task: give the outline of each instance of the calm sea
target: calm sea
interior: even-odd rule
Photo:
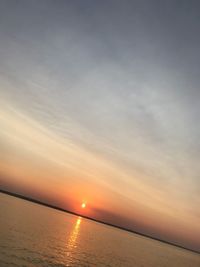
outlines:
[[[0,193],[0,267],[5,267],[9,266],[18,267],[34,267],[38,266],[45,267],[57,267],[72,266],[81,267],[92,266],[115,267],[121,266],[142,267],[160,267],[164,266],[169,267],[200,267],[200,255],[192,252],[188,251],[137,235],[76,216],[65,213]]]

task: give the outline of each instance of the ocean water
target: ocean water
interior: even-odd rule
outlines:
[[[200,255],[195,253],[160,242],[95,222],[76,216],[65,213],[0,193],[0,267],[35,267],[39,266],[43,267],[62,267],[67,266],[84,267],[89,266],[116,267],[120,266],[124,267],[128,266],[133,267],[160,267],[164,266],[169,267],[200,267]]]

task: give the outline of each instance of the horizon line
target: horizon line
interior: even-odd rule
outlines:
[[[117,225],[109,223],[105,221],[103,221],[87,216],[83,215],[73,211],[69,210],[50,204],[46,203],[36,199],[29,197],[16,193],[12,192],[2,189],[0,189],[0,193],[6,194],[10,196],[22,199],[36,204],[40,205],[67,213],[77,216],[79,216],[89,220],[91,220],[98,223],[113,227],[117,228],[121,230],[127,231],[131,233],[151,239],[170,245],[174,246],[178,248],[185,249],[185,250],[199,254],[200,254],[200,251],[194,250],[168,241],[151,236],[134,230]]]

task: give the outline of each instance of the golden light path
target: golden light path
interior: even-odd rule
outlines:
[[[74,228],[73,228],[67,243],[67,257],[70,258],[69,263],[72,259],[72,254],[75,249],[76,249],[77,245],[77,238],[79,234],[81,221],[82,219],[83,218],[79,216],[76,221]]]

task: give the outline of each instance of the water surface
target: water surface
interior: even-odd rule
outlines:
[[[116,267],[120,266],[127,267],[160,267],[164,266],[169,267],[200,267],[200,255],[183,249],[179,248],[154,240],[98,223],[76,216],[46,207],[20,199],[0,193],[0,266],[3,267],[61,267],[67,266],[84,267],[89,266]]]

